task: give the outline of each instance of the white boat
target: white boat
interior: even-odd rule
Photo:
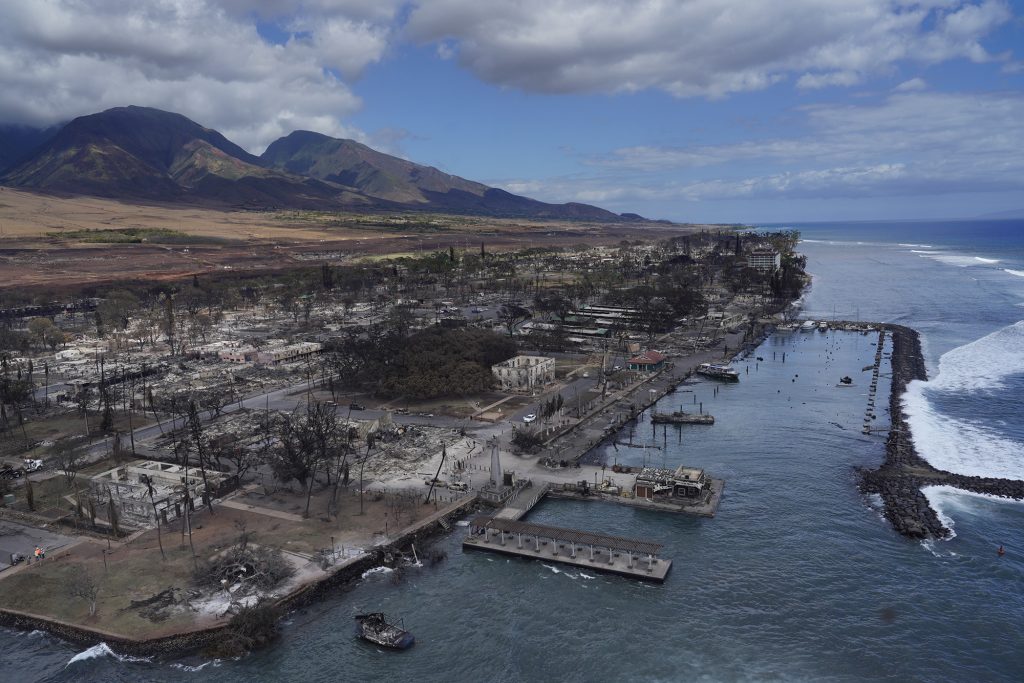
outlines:
[[[803,323],[800,327],[800,332],[811,332],[815,330],[817,326],[816,321],[808,320]]]

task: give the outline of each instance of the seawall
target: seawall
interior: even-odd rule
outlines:
[[[221,643],[230,635],[228,622],[154,638],[138,639],[121,634],[10,609],[0,608],[0,626],[24,630],[41,630],[72,643],[89,646],[105,643],[116,653],[140,657],[177,657],[210,649]],[[468,496],[446,506],[405,529],[387,543],[327,571],[319,578],[301,585],[275,601],[277,606],[289,610],[312,604],[326,595],[360,579],[365,571],[388,563],[388,556],[398,553],[410,544],[442,533],[446,530],[439,522],[459,516],[478,504],[475,496]]]
[[[938,469],[930,465],[917,452],[903,406],[903,397],[910,382],[915,380],[927,381],[927,372],[921,347],[919,333],[914,329],[894,324],[874,325],[888,329],[893,339],[892,362],[892,379],[889,405],[891,420],[890,429],[886,442],[885,460],[877,470],[861,470],[860,488],[865,493],[879,494],[884,504],[884,516],[900,534],[913,538],[947,538],[951,532],[942,523],[922,491],[923,486],[946,485],[970,491],[1017,499],[1024,499],[1024,481],[962,475]]]

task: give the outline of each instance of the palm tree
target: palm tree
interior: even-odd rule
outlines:
[[[155,504],[154,493],[154,489],[151,478],[147,475],[142,475],[140,478],[142,483],[147,487],[148,494],[154,514],[154,518],[158,535],[158,542],[161,554],[163,560],[166,561],[166,557],[162,542],[161,522],[157,508]]]

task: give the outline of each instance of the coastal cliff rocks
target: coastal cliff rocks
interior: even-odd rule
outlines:
[[[1024,500],[1024,481],[961,475],[934,468],[917,454],[903,409],[902,398],[909,383],[914,380],[928,380],[918,333],[913,329],[897,325],[886,325],[893,338],[892,367],[892,383],[890,397],[890,412],[892,424],[886,443],[886,460],[877,470],[861,470],[860,490],[864,493],[879,494],[884,504],[884,516],[898,533],[914,539],[947,538],[951,532],[941,522],[921,488],[926,486],[947,485],[974,492]]]

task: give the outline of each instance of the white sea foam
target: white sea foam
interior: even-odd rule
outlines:
[[[365,579],[372,575],[377,574],[386,574],[390,573],[394,571],[394,569],[389,567],[383,566],[379,566],[367,570],[362,573],[361,578]]]
[[[208,661],[198,665],[189,665],[178,663],[171,664],[171,667],[188,672],[196,672],[201,670],[208,666],[219,667],[221,662],[218,658],[214,660]]]
[[[964,268],[973,266],[988,265],[998,263],[1000,259],[992,259],[948,252],[938,251],[911,250],[912,253],[916,253],[923,258],[928,258],[952,266]]]
[[[562,570],[554,566],[545,563],[541,563],[543,567],[544,567],[550,570],[555,574],[561,574],[570,579],[575,580],[579,578],[579,576]]]
[[[1024,320],[946,353],[940,358],[938,375],[930,382],[912,381],[902,399],[917,448],[922,457],[936,467],[961,474],[1024,479],[1024,444],[993,433],[982,425],[952,418],[937,411],[930,399],[936,394],[960,395],[964,393],[1003,388],[1006,377],[1024,373]]]
[[[1011,375],[1024,374],[1024,319],[960,347],[951,350],[942,355],[939,361],[939,374],[927,384],[928,390],[952,392],[1004,388],[1003,380]]]
[[[77,654],[69,660],[65,668],[73,664],[101,657],[111,657],[122,662],[146,662],[151,661],[147,658],[134,657],[127,655],[121,655],[113,652],[104,641],[84,651]]]
[[[825,244],[835,246],[856,246],[879,247],[891,247],[894,245],[890,242],[875,242],[855,241],[833,240],[825,240],[801,238],[800,243]]]
[[[923,487],[922,492],[926,497],[940,520],[952,533],[949,540],[956,536],[954,528],[955,521],[952,516],[969,508],[974,505],[974,501],[980,500],[1019,504],[1023,502],[1010,498],[1006,498],[993,495],[968,491],[951,486],[943,485]]]
[[[1020,270],[1008,269],[1004,269],[1004,272],[1019,277],[1024,277],[1024,271]]]
[[[922,244],[900,243],[899,246],[906,247],[916,248],[921,249],[930,249],[934,248],[932,245]]]
[[[1024,501],[995,495],[970,491],[947,485],[922,486],[922,491],[926,496],[934,509],[939,513],[939,507],[948,508],[965,508],[970,506],[972,501],[980,500],[1019,505],[1024,503]]]

